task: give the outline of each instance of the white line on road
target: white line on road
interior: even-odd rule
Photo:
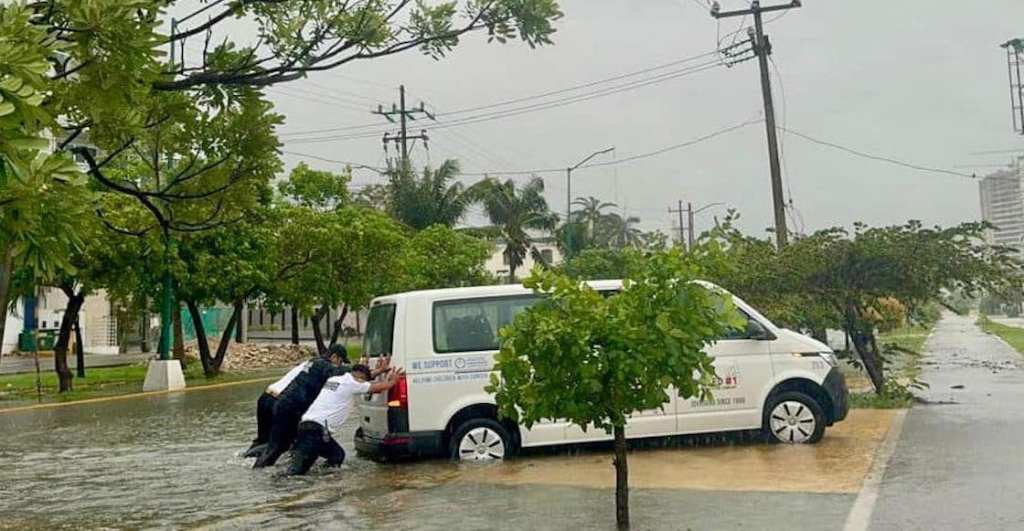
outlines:
[[[864,531],[868,529],[884,475],[890,460],[894,452],[902,430],[907,410],[901,410],[895,416],[885,437],[876,454],[869,471],[865,478],[862,488],[851,509],[844,526],[844,531]]]

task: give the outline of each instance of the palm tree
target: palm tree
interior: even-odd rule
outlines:
[[[488,178],[473,186],[472,194],[482,202],[485,212],[497,232],[505,242],[504,254],[508,261],[510,279],[514,281],[517,269],[522,266],[528,252],[538,255],[530,231],[551,231],[557,223],[557,217],[550,211],[544,195],[544,181],[538,177],[533,177],[529,182],[517,189],[516,183],[511,179],[503,182],[493,178]]]
[[[421,230],[436,224],[453,226],[463,218],[471,201],[472,196],[460,182],[453,182],[461,170],[457,160],[446,160],[436,171],[426,167],[419,178],[408,171],[397,171],[392,174],[389,184],[388,210],[397,220],[416,230]]]
[[[592,196],[586,198],[582,197],[577,198],[572,204],[581,208],[572,212],[572,217],[575,222],[583,224],[585,229],[586,245],[576,245],[581,248],[594,244],[595,239],[595,229],[602,221],[605,215],[604,210],[608,208],[614,208],[618,206],[614,203],[608,202],[604,202]]]
[[[616,213],[611,213],[604,216],[600,223],[598,232],[600,240],[611,247],[624,248],[630,247],[634,248],[641,247],[643,243],[643,232],[635,226],[642,221],[636,216],[623,217]]]

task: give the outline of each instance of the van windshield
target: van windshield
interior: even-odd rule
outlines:
[[[395,313],[397,306],[393,304],[381,304],[372,307],[369,314],[364,341],[362,355],[369,358],[391,355],[393,346]]]

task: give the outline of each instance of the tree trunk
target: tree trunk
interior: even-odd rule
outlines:
[[[323,334],[321,330],[320,323],[327,311],[326,306],[321,306],[313,315],[311,319],[316,346],[319,354],[321,356],[325,355],[328,349],[324,342]]]
[[[62,316],[58,338],[54,348],[54,364],[59,383],[59,393],[73,390],[73,376],[67,362],[67,356],[70,339],[74,322],[77,320],[79,311],[84,301],[84,295],[77,293],[70,287],[61,287],[68,298],[67,306]]]
[[[236,343],[244,343],[244,326],[243,317],[244,303],[240,304],[236,302],[235,306],[234,315],[231,317],[234,321],[234,339]]]
[[[291,308],[291,342],[294,346],[299,344],[299,317],[297,307],[293,306]]]
[[[344,319],[346,318],[349,311],[348,305],[344,303],[338,317],[335,321],[333,327],[332,335],[330,343],[330,347],[335,346],[338,342],[343,326]]]
[[[811,330],[813,338],[825,344],[828,344],[827,329],[823,327],[821,328],[815,328]]]
[[[13,268],[13,247],[8,246],[0,250],[0,358],[2,358],[2,347],[5,331],[5,327],[8,310],[11,284],[11,276]]]
[[[85,378],[86,376],[84,354],[84,347],[80,322],[80,311],[79,314],[76,318],[74,323],[75,343],[76,365],[77,363],[76,377],[81,378]]]
[[[625,427],[617,425],[614,429],[614,448],[615,454],[614,463],[616,475],[616,519],[618,530],[626,530],[630,528],[629,506],[628,468],[627,457],[627,442],[625,436]]]
[[[216,372],[211,355],[204,325],[202,319],[202,315],[197,303],[191,300],[185,300],[194,327],[199,355],[205,376],[209,377],[214,376]]]
[[[183,339],[184,335],[182,319],[181,313],[180,302],[175,302],[172,314],[173,332],[173,358],[179,360],[183,370],[187,367],[187,358],[185,355],[184,341]]]
[[[242,314],[241,309],[243,305],[243,301],[239,300],[234,303],[234,310],[225,328],[222,333],[216,354],[213,360],[213,364],[214,374],[219,374],[231,340],[233,331],[241,328],[242,324],[241,319]]]
[[[140,349],[142,353],[150,353],[150,348],[148,335],[149,333],[149,315],[147,311],[143,311],[141,315],[140,338]],[[146,299],[143,299],[143,304],[144,308],[147,303]]]
[[[877,345],[873,333],[859,330],[850,330],[849,332],[854,347],[863,363],[865,370],[872,382],[877,394],[881,395],[884,391],[884,362],[877,349]]]

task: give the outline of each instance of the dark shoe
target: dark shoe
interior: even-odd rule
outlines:
[[[260,457],[268,445],[265,442],[264,444],[254,445],[249,448],[243,455],[244,458],[256,458]]]

